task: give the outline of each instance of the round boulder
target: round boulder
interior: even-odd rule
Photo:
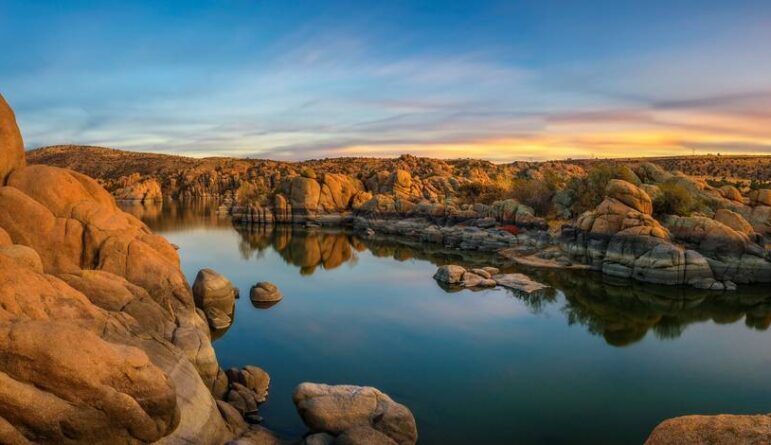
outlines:
[[[375,388],[349,385],[331,385],[311,383],[302,383],[294,390],[293,399],[299,414],[312,432],[325,432],[336,436],[358,427],[371,428],[386,436],[398,445],[414,445],[417,440],[417,429],[414,417],[408,408],[394,401],[388,396]]]
[[[6,179],[10,172],[25,165],[25,159],[23,141],[12,110],[0,94],[0,185],[4,185]]]
[[[277,286],[267,281],[255,284],[250,291],[250,298],[253,303],[271,303],[280,301],[283,297]]]

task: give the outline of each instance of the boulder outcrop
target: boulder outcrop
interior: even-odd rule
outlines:
[[[653,431],[646,441],[644,445],[715,444],[731,444],[758,445],[771,443],[771,415],[725,415],[703,416],[694,415],[669,419],[659,424]]]
[[[25,157],[23,141],[17,125],[14,113],[1,94],[0,96],[0,186],[4,185],[6,179],[11,171],[24,167],[25,163]]]
[[[712,273],[706,260],[697,251],[685,249],[672,243],[669,231],[653,217],[651,200],[646,193],[630,183],[620,180],[611,180],[606,190],[606,197],[597,208],[582,215],[574,226],[569,225],[562,228],[560,243],[563,251],[575,260],[586,263],[608,275],[661,284],[686,284],[697,279],[712,279]]]
[[[218,445],[231,437],[210,390],[219,372],[205,322],[197,315],[190,289],[180,269],[176,251],[167,241],[151,233],[145,225],[117,208],[111,195],[93,180],[81,174],[59,168],[36,165],[25,167],[21,139],[12,113],[4,100],[0,100],[0,239],[0,404],[0,443],[168,443],[193,442]]]
[[[339,385],[335,386],[312,383],[302,383],[294,390],[293,399],[299,414],[312,432],[323,432],[337,437],[345,443],[367,443],[351,441],[356,438],[367,437],[376,437],[380,441],[374,443],[390,443],[380,436],[385,436],[395,443],[401,445],[414,445],[417,440],[417,431],[414,417],[407,407],[392,400],[389,396],[374,388],[348,385]],[[351,431],[365,427],[364,431]]]

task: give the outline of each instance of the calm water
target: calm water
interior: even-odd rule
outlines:
[[[771,334],[767,330],[771,320],[771,288],[743,288],[730,296],[662,287],[603,282],[596,274],[521,270],[554,287],[552,291],[529,299],[503,290],[445,292],[431,277],[440,263],[491,264],[488,256],[465,256],[433,246],[408,246],[393,240],[366,241],[340,231],[309,232],[285,227],[274,231],[238,229],[204,208],[181,208],[167,204],[162,208],[132,208],[154,229],[179,246],[183,268],[191,283],[200,268],[210,267],[228,276],[241,290],[233,326],[214,343],[222,367],[256,364],[272,375],[271,397],[262,410],[268,428],[295,435],[305,431],[291,401],[291,390],[302,381],[373,385],[410,407],[417,419],[421,444],[564,444],[641,443],[659,421],[676,415],[700,413],[763,413],[771,411]],[[249,286],[265,279],[277,284],[286,298],[268,310],[253,307],[248,297]]]

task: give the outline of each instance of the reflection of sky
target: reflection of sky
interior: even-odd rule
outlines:
[[[406,152],[441,157],[475,156],[498,160],[684,153],[698,152],[771,152],[771,51],[771,5],[762,0],[605,1],[488,1],[354,2],[210,1],[50,2],[7,0],[0,3],[0,41],[7,42],[0,54],[3,93],[16,108],[29,147],[59,143],[97,144],[129,149],[200,155],[229,155],[300,159],[339,155],[394,155]]]
[[[313,275],[301,276],[298,266],[288,264],[271,246],[261,256],[244,259],[238,248],[241,236],[230,228],[173,231],[162,234],[179,246],[184,270],[191,280],[199,268],[210,267],[226,274],[241,290],[234,326],[214,344],[223,367],[251,364],[262,366],[272,375],[271,399],[263,410],[269,427],[299,434],[303,428],[290,400],[291,389],[301,381],[375,385],[410,407],[416,414],[423,444],[512,443],[639,443],[660,419],[682,414],[727,412],[732,413],[768,412],[771,389],[766,373],[771,365],[771,346],[767,333],[746,328],[741,321],[723,326],[710,322],[689,325],[678,339],[660,340],[650,333],[642,340],[624,348],[609,346],[602,337],[589,334],[585,326],[568,324],[562,309],[566,303],[562,295],[536,313],[508,292],[494,291],[445,293],[431,278],[436,266],[421,260],[396,261],[359,251],[358,261],[328,271],[319,266]],[[247,296],[250,285],[263,279],[276,283],[286,297],[269,310],[253,309]]]

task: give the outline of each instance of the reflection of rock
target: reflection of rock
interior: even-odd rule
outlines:
[[[686,416],[669,419],[659,424],[653,431],[646,441],[644,445],[714,444],[766,444],[771,443],[771,415],[725,415],[703,416]]]
[[[277,286],[269,282],[261,282],[254,285],[250,290],[250,298],[253,303],[275,303],[281,300],[283,297]]]
[[[325,432],[338,437],[355,428],[371,428],[388,437],[398,445],[414,445],[417,440],[417,430],[414,417],[408,408],[394,401],[388,396],[375,388],[345,385],[334,386],[311,383],[302,383],[295,390],[293,398],[299,414],[312,432]],[[358,437],[367,437],[366,435],[354,434]]]
[[[232,316],[236,298],[238,291],[227,278],[216,272],[210,269],[201,269],[197,275],[193,287],[193,295],[196,306],[203,311],[210,325],[213,329],[220,330],[229,327],[232,322]]]
[[[627,280],[616,283],[606,278],[601,281],[580,273],[548,272],[542,275],[564,292],[567,303],[564,309],[570,324],[579,323],[585,326],[589,332],[602,336],[610,345],[623,346],[637,342],[650,331],[660,338],[678,337],[689,324],[710,321],[721,323],[732,323],[744,318],[747,325],[762,330],[768,329],[771,319],[771,305],[768,301],[768,288],[745,288],[741,294],[718,294],[686,287],[643,285]]]

